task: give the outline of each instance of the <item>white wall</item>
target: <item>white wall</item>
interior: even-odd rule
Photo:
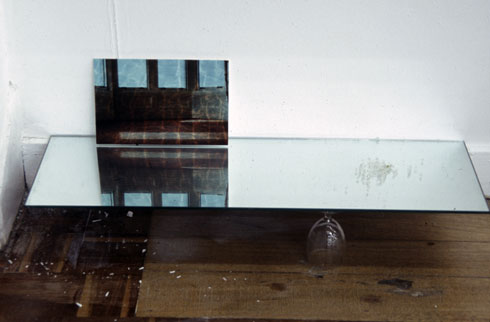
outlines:
[[[24,191],[24,182],[23,167],[21,149],[21,132],[22,124],[19,119],[20,115],[13,107],[16,95],[16,85],[9,80],[9,64],[7,35],[4,23],[5,14],[2,2],[0,2],[0,248],[4,245],[16,216]]]
[[[475,156],[490,151],[490,0],[345,0],[277,1],[175,0],[171,1],[149,0],[55,0],[45,1],[23,0],[5,0],[9,12],[8,21],[10,38],[17,40],[11,43],[13,73],[18,85],[19,104],[24,112],[23,140],[26,151],[26,166],[28,179],[33,177],[41,149],[29,148],[32,143],[44,143],[50,134],[95,134],[91,66],[92,57],[187,58],[222,58],[230,60],[230,135],[235,136],[338,137],[364,137],[427,139],[464,139]],[[480,179],[490,195],[490,170],[479,170]],[[476,169],[488,169],[488,159],[475,157]]]

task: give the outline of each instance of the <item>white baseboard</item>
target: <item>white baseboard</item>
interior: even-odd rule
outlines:
[[[30,189],[32,185],[36,175],[41,162],[43,156],[47,146],[47,141],[40,141],[33,143],[23,144],[22,149],[24,164],[25,177],[27,188]]]
[[[22,162],[22,155],[19,145],[14,143],[10,136],[0,134],[0,140],[4,140],[3,144],[0,150],[0,249],[4,246],[7,240],[14,222],[24,194],[24,176]]]

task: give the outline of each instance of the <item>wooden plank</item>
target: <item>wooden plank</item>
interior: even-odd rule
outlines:
[[[98,243],[139,243],[143,244],[147,242],[148,238],[142,237],[131,238],[121,237],[85,237],[83,242]]]
[[[435,242],[415,241],[348,241],[343,260],[343,265],[354,266],[419,267],[431,268],[468,269],[474,270],[478,276],[490,276],[490,243],[466,242],[447,242],[439,241]],[[306,264],[306,242],[290,241],[284,241],[280,243],[260,240],[222,240],[218,243],[214,240],[200,238],[174,239],[152,239],[149,245],[149,253],[146,259],[146,263],[193,263],[208,264],[217,263],[271,265],[293,265],[302,263]]]
[[[217,318],[356,320],[362,321],[393,320],[413,321],[418,320],[434,321],[445,320],[481,320],[490,318],[490,277],[446,276],[443,270],[433,271],[422,268],[417,268],[405,271],[401,268],[396,269],[397,274],[402,273],[404,278],[411,281],[413,286],[407,290],[394,286],[379,284],[381,280],[392,277],[393,269],[381,267],[344,267],[333,269],[322,275],[306,273],[276,271],[271,267],[264,269],[237,265],[146,264],[139,296],[137,317],[160,316],[184,318],[202,317]]]
[[[124,318],[117,318],[104,316],[100,317],[93,317],[83,318],[71,317],[64,315],[66,316],[64,316],[60,318],[56,318],[53,322],[114,322],[147,322],[151,321],[147,318],[138,318],[134,317]],[[156,322],[165,322],[165,320],[159,319],[157,319]],[[181,321],[173,320],[175,321],[170,321],[173,322],[179,322]],[[258,322],[262,322],[260,321],[255,321]],[[188,321],[186,322],[190,322],[192,321]]]
[[[81,301],[74,303],[79,307],[77,311],[77,317],[89,317],[91,313],[92,298],[95,298],[96,290],[97,286],[95,281],[94,283],[93,275],[89,275],[86,276],[80,299]]]
[[[68,274],[66,271],[60,274],[54,274],[47,272],[41,275],[30,273],[14,273],[0,274],[0,310],[4,306],[4,302],[9,299],[18,299],[23,301],[25,307],[36,306],[39,302],[47,306],[52,305],[65,305],[73,310],[73,314],[80,317],[99,316],[109,316],[118,317],[123,307],[130,316],[134,310],[138,293],[140,275],[132,275],[130,280],[127,275],[116,274],[112,275],[103,271],[99,271],[94,274]],[[22,307],[16,307],[9,310],[13,312],[22,313]],[[61,317],[56,313],[51,312],[51,316]],[[78,302],[82,307],[76,306]],[[36,312],[33,307],[31,311]],[[0,313],[0,322],[2,317]]]
[[[348,239],[354,239],[363,240],[367,239],[386,240],[420,240],[443,241],[467,241],[490,242],[490,218],[489,214],[467,214],[398,212],[374,212],[370,213],[346,213],[339,215],[334,215],[342,226]]]
[[[365,214],[353,214],[340,215],[339,220],[345,224],[344,228],[347,236],[355,236],[360,238],[347,239],[347,246],[343,261],[344,265],[351,266],[423,267],[428,268],[469,269],[477,276],[490,276],[490,215],[452,215],[428,213],[413,214],[403,213],[374,213],[372,219]],[[178,216],[153,216],[145,263],[200,263],[204,264],[217,263],[240,264],[282,265],[294,265],[306,262],[306,237],[313,221],[319,217],[289,215],[285,216],[255,216],[245,213],[240,215]],[[415,224],[410,225],[410,215],[415,215]],[[400,233],[401,238],[394,238]]]
[[[130,307],[131,285],[132,280],[130,276],[128,276],[125,286],[123,298],[121,308],[120,317],[128,317],[128,315]]]
[[[53,270],[54,273],[61,273],[65,264],[66,260],[67,262],[68,253],[71,247],[72,243],[74,239],[74,235],[70,234],[62,238],[62,243],[61,241],[62,246],[56,265]]]
[[[69,304],[76,308],[74,302],[78,295],[83,284],[83,280],[78,276],[60,276],[56,277],[52,274],[48,275],[47,273],[43,274],[15,273],[9,273],[7,274],[0,274],[0,296],[16,298],[23,298],[27,300],[38,300],[49,301],[56,303]]]
[[[310,228],[322,216],[322,212],[286,211],[265,210],[261,211],[239,210],[204,210],[197,214],[193,211],[177,210],[155,211],[151,219],[150,237],[180,237],[212,236],[216,238],[256,238],[266,234],[271,238],[290,239],[296,237],[305,238]],[[490,214],[465,214],[410,212],[374,212],[340,212],[332,216],[342,225],[348,240],[400,240],[467,241],[490,242]]]
[[[30,240],[25,253],[19,266],[19,272],[27,272],[28,269],[31,263],[32,256],[34,252],[34,250],[38,247],[42,237],[40,233],[34,232],[30,234],[31,236]]]

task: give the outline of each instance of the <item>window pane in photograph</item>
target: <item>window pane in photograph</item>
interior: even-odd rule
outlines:
[[[225,195],[207,194],[201,194],[201,207],[224,207],[225,205]]]
[[[113,206],[114,204],[113,194],[111,193],[102,193],[101,196],[101,202],[102,206]]]
[[[121,59],[117,61],[118,73],[118,86],[122,88],[147,88],[147,69],[146,60],[140,59]]]
[[[151,193],[124,193],[124,205],[127,206],[152,206],[152,202]]]
[[[201,88],[212,87],[225,87],[225,61],[216,61],[204,60],[199,62],[199,84]]]
[[[188,194],[186,193],[162,193],[162,206],[165,207],[187,207],[188,205]]]
[[[96,86],[105,87],[107,86],[106,71],[105,60],[103,59],[94,59],[93,63],[94,81],[94,85]]]
[[[158,60],[158,88],[186,88],[186,73],[185,60]]]

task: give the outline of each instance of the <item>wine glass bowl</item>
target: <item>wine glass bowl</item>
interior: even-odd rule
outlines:
[[[341,264],[345,250],[345,235],[339,223],[333,219],[331,213],[325,212],[323,217],[314,224],[310,230],[307,241],[307,258],[309,263],[314,265],[327,267],[339,265]]]

